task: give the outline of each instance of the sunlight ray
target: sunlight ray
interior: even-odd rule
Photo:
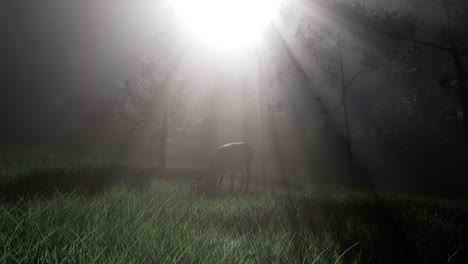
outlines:
[[[210,0],[191,1],[189,0],[175,0],[173,3],[174,12],[181,20],[183,25],[192,33],[195,38],[216,49],[225,50],[229,51],[247,48],[256,45],[261,38],[262,32],[279,7],[279,0]]]

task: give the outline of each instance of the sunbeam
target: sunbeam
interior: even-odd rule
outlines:
[[[203,0],[199,1],[181,0],[176,0],[172,2],[176,14],[192,34],[200,41],[217,49],[224,50],[233,50],[242,49],[254,45],[261,37],[261,33],[268,22],[274,15],[279,6],[280,0],[254,0]]]

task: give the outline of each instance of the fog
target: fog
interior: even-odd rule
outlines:
[[[371,40],[386,44],[390,54],[401,47],[392,47],[392,42],[363,31],[356,31],[356,26],[343,24],[299,1],[286,2],[271,27],[264,31],[259,42],[248,49],[228,52],[205,45],[204,41],[197,38],[177,16],[168,2],[144,0],[130,1],[74,1],[44,0],[31,2],[23,1],[7,1],[1,4],[2,44],[1,48],[2,96],[0,115],[6,125],[0,132],[1,141],[8,144],[36,145],[51,145],[58,149],[105,155],[119,158],[157,161],[158,155],[159,137],[149,129],[139,129],[123,124],[116,116],[123,92],[118,86],[119,81],[128,81],[129,85],[138,85],[138,77],[144,70],[146,59],[153,62],[173,51],[161,49],[157,41],[163,36],[169,36],[175,56],[183,54],[170,88],[172,94],[179,91],[177,79],[184,83],[177,107],[184,110],[189,120],[180,128],[176,120],[171,120],[174,131],[183,131],[170,136],[167,158],[169,166],[204,169],[217,146],[228,142],[247,141],[253,146],[255,154],[254,170],[257,176],[276,178],[287,172],[292,183],[313,179],[318,181],[348,183],[349,179],[343,176],[347,168],[340,89],[336,88],[340,83],[325,76],[320,60],[310,49],[318,48],[320,57],[331,56],[330,63],[336,63],[336,48],[332,42],[315,48],[314,40],[299,39],[297,27],[307,18],[313,23],[323,24],[336,28],[346,42],[343,61],[345,79],[349,80],[361,70],[359,50],[349,48],[356,43],[373,51]],[[360,131],[375,131],[372,114],[376,106],[389,98],[399,98],[402,87],[423,86],[428,84],[408,78],[396,85],[381,68],[360,74],[348,90],[350,127],[358,162],[371,174],[381,175],[375,182],[390,183],[389,177],[395,173],[412,173],[404,165],[393,163],[394,155],[374,139],[360,137]],[[440,7],[420,1],[363,1],[364,6],[377,9],[410,11],[419,16],[415,37],[439,43],[438,34],[443,26]],[[421,47],[416,69],[434,76],[440,72],[439,62],[447,62],[447,55]],[[324,114],[324,103],[336,108],[330,115]],[[369,35],[367,40],[355,38],[355,32]],[[292,11],[294,16],[288,17],[286,10]],[[388,56],[382,52],[379,56]]]

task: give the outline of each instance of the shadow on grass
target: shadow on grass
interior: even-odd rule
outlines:
[[[444,208],[428,204],[423,204],[411,201],[394,201],[382,198],[378,196],[370,195],[365,202],[359,201],[315,200],[304,197],[284,196],[277,204],[277,210],[285,213],[291,226],[296,227],[302,227],[323,238],[330,235],[341,248],[346,249],[353,245],[358,243],[354,249],[344,256],[345,263],[350,262],[353,256],[359,258],[362,263],[457,263],[463,259],[468,259],[468,251],[462,247],[466,242],[467,232],[461,230],[468,220],[468,214],[455,209]],[[303,253],[304,247],[298,246],[294,249],[298,255]],[[303,233],[298,230],[298,242]]]
[[[47,196],[57,192],[63,193],[70,192],[77,192],[83,194],[92,195],[100,193],[109,187],[118,184],[123,184],[132,187],[141,187],[145,186],[153,179],[160,178],[160,172],[156,169],[140,169],[117,166],[109,166],[111,167],[95,168],[55,169],[48,169],[36,170],[24,175],[20,175],[0,186],[0,192],[3,197],[8,200],[18,198],[23,198],[38,195],[43,196]]]
[[[329,196],[325,193],[303,195],[299,193],[286,193],[273,196],[274,206],[270,208],[257,208],[253,211],[245,211],[227,218],[223,218],[226,228],[242,234],[261,233],[265,228],[293,231],[294,235],[290,242],[291,248],[299,259],[308,254],[310,241],[333,241],[333,247],[337,246],[344,252],[349,249],[342,257],[343,263],[352,263],[352,259],[358,259],[360,263],[465,263],[463,259],[468,259],[468,251],[465,247],[468,233],[464,228],[468,220],[468,213],[461,207],[440,206],[432,203],[423,203],[411,200],[399,200],[370,195],[361,199],[343,199]]]

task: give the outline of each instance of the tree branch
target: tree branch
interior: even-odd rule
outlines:
[[[409,41],[418,44],[448,52],[453,52],[453,49],[449,47],[433,43],[420,40],[394,32],[387,30],[375,25],[373,22],[366,18],[359,18],[354,14],[342,8],[337,8],[329,4],[322,1],[315,1],[315,5],[319,5],[324,8],[332,12],[340,15],[345,16],[354,21],[362,25],[372,29],[383,34],[396,39]]]
[[[125,122],[127,126],[129,126],[135,129],[141,129],[158,128],[161,124],[155,120],[149,120],[132,118],[126,115],[125,115],[123,111],[117,111],[116,114],[119,119],[120,117],[120,120]]]
[[[355,74],[344,87],[346,90],[353,82],[364,70],[364,68],[363,68]]]
[[[177,55],[175,60],[173,64],[170,66],[170,70],[165,77],[165,79],[158,85],[164,89],[166,89],[174,74],[178,68],[179,66],[184,53],[184,51],[183,51]],[[154,101],[157,97],[156,95],[151,98],[150,97],[150,101]]]
[[[461,4],[468,4],[468,2],[465,1],[467,0],[457,0],[459,1],[454,1],[450,3],[447,4],[450,6]]]

